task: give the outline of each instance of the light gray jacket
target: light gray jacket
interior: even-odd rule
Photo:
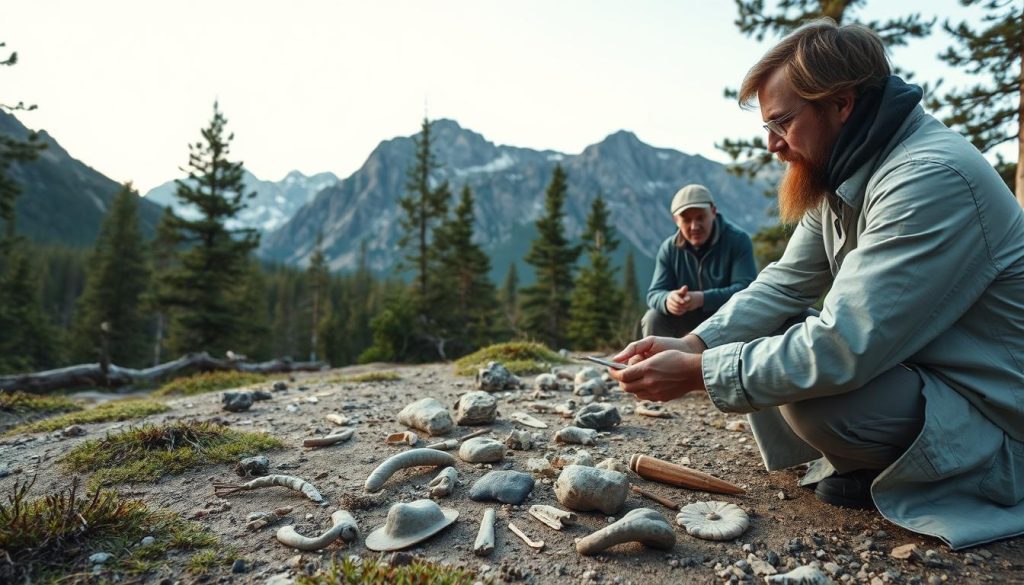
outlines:
[[[941,538],[957,549],[1024,533],[1024,213],[990,164],[963,138],[917,107],[906,119],[889,144],[837,189],[837,198],[804,215],[781,260],[764,269],[750,287],[734,296],[718,313],[695,330],[710,348],[703,356],[703,375],[710,397],[721,411],[750,412],[756,436],[758,420],[778,420],[776,405],[853,391],[902,361],[921,375],[926,406],[924,427],[911,447],[874,482],[871,492],[882,515],[909,530]],[[791,433],[768,442],[762,429],[758,441],[768,469],[780,469],[820,456]],[[799,315],[828,289],[821,314],[772,337],[787,319]]]

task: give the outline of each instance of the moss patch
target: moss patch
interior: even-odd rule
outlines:
[[[468,376],[475,375],[478,369],[485,367],[489,361],[496,361],[501,363],[514,374],[523,375],[540,373],[549,369],[553,365],[571,363],[540,343],[528,342],[508,342],[489,346],[455,361],[456,375]]]
[[[11,392],[0,392],[0,411],[8,412],[16,414],[36,414],[43,415],[64,412],[77,411],[83,409],[80,405],[63,396],[52,396],[31,394],[19,391]]]
[[[61,429],[74,424],[86,424],[93,423],[130,420],[168,411],[169,407],[161,402],[137,399],[128,399],[108,402],[99,405],[94,408],[66,414],[15,427],[4,434],[9,435],[18,433],[41,432],[47,432]]]
[[[99,486],[117,483],[155,481],[165,475],[177,474],[209,464],[235,462],[239,459],[283,447],[283,442],[264,434],[237,431],[207,422],[177,422],[164,425],[145,425],[99,439],[88,441],[76,447],[61,460],[70,470],[93,473],[92,481]]]
[[[300,576],[296,582],[300,585],[325,585],[348,584],[387,585],[395,584],[426,585],[468,585],[478,580],[475,573],[467,569],[443,565],[432,564],[416,560],[408,565],[392,567],[371,561],[355,562],[346,558],[339,562],[335,560],[323,570],[312,576]]]
[[[267,375],[232,371],[215,371],[176,379],[162,386],[153,393],[157,396],[188,396],[242,387],[265,382],[269,379]]]
[[[214,546],[218,539],[197,525],[168,512],[149,510],[141,500],[125,499],[113,492],[99,491],[80,497],[78,484],[75,480],[68,489],[40,498],[30,499],[26,496],[32,484],[16,484],[4,503],[0,503],[0,550],[6,551],[12,563],[0,562],[0,582],[48,583],[66,579],[68,575],[88,572],[92,566],[87,557],[96,552],[108,552],[115,556],[104,564],[104,573],[142,573],[156,567],[170,550],[195,550]],[[154,536],[155,542],[145,546],[138,544],[146,536]]]
[[[378,372],[369,372],[357,375],[340,377],[330,379],[327,383],[362,383],[385,382],[396,381],[401,380],[401,376],[397,372],[391,371],[380,371]]]

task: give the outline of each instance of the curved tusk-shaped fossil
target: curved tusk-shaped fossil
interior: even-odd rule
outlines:
[[[240,491],[246,491],[266,487],[279,486],[302,492],[307,498],[316,503],[323,503],[324,499],[315,487],[310,483],[297,477],[285,475],[270,475],[256,478],[244,484],[214,483],[214,494],[219,497],[231,494]]]
[[[365,491],[372,493],[380,490],[388,479],[399,470],[405,468],[424,466],[452,466],[456,465],[455,457],[444,451],[422,448],[418,448],[402,452],[392,456],[379,465],[367,478],[364,485]]]
[[[647,508],[639,508],[631,511],[618,521],[577,541],[576,546],[578,553],[585,555],[594,555],[612,546],[627,542],[640,542],[647,546],[667,550],[672,549],[676,541],[676,535],[670,524],[659,514],[655,511]]]
[[[301,550],[310,551],[322,549],[339,537],[347,543],[356,541],[359,537],[358,526],[353,516],[345,510],[338,510],[331,514],[332,527],[317,537],[307,537],[297,533],[292,526],[286,526],[279,529],[276,534],[277,540],[287,546]]]
[[[453,467],[445,467],[428,485],[431,497],[443,497],[451,494],[459,483],[458,471]]]
[[[508,525],[509,530],[515,534],[526,543],[529,547],[539,551],[543,549],[545,544],[543,540],[537,541],[533,540],[514,524],[510,522]]]
[[[494,531],[495,517],[495,510],[492,508],[486,508],[484,513],[480,528],[474,546],[474,553],[478,556],[486,556],[493,552],[495,545],[495,535]]]
[[[323,437],[317,437],[305,439],[302,445],[304,447],[319,447],[332,445],[341,442],[346,441],[352,437],[355,432],[351,428],[340,432],[333,433]]]
[[[562,510],[552,506],[546,505],[534,505],[529,508],[529,513],[538,520],[556,530],[561,530],[564,526],[573,525],[577,522],[577,517],[574,513]]]
[[[593,429],[589,429],[573,426],[568,426],[557,431],[554,437],[556,442],[585,445],[596,445],[596,439],[598,431]]]

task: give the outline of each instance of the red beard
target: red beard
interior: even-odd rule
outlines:
[[[827,163],[823,160],[813,161],[795,154],[779,157],[787,164],[787,168],[782,178],[779,186],[778,195],[780,218],[784,223],[797,223],[807,211],[819,206],[825,194],[829,191],[826,173]]]

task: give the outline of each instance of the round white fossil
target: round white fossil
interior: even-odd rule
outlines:
[[[729,540],[739,537],[749,526],[749,519],[747,514],[739,507],[731,503],[716,501],[696,502],[682,507],[676,518],[677,523],[685,528],[690,535],[709,540]]]

